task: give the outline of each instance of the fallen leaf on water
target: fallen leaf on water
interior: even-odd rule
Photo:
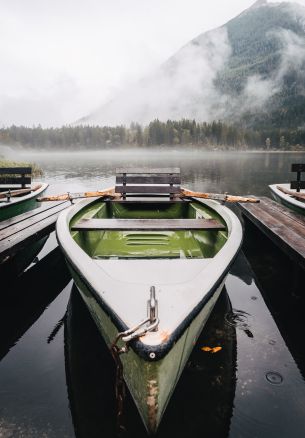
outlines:
[[[219,347],[211,347],[205,346],[200,348],[202,349],[200,350],[207,352],[213,353],[217,353],[218,351],[222,350],[222,347],[218,346]]]

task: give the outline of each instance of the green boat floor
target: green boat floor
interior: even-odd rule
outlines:
[[[90,257],[97,259],[166,258],[212,258],[221,248],[227,240],[227,231],[208,230],[150,231],[140,231],[126,230],[122,231],[104,230],[88,230],[84,231],[70,231],[76,241]],[[157,203],[147,204],[131,204],[107,203],[97,200],[77,213],[71,222],[70,227],[80,219],[101,218],[163,218],[185,218],[194,219],[198,218],[215,219],[224,223],[220,215],[207,206],[195,201],[190,203],[175,203],[166,205]]]
[[[92,257],[95,258],[157,258],[161,257],[170,258],[200,258],[204,257],[199,244],[190,231],[170,232],[172,231],[156,232],[120,232],[106,231],[96,247]]]

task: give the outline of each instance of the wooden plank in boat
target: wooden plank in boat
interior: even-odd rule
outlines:
[[[0,230],[0,241],[9,237],[14,234],[22,232],[26,229],[31,227],[35,224],[41,224],[41,227],[43,227],[43,221],[49,217],[59,213],[64,209],[71,205],[68,201],[64,201],[56,204],[51,207],[44,209],[37,208],[32,211],[37,211],[37,213],[31,215],[27,213],[22,214],[13,219],[20,219],[14,222],[10,222],[10,219],[4,222],[4,226],[7,225],[7,226]]]
[[[151,185],[143,186],[128,186],[121,185],[123,186],[116,186],[115,188],[115,192],[118,193],[174,193],[180,193],[181,190],[180,187],[174,186],[149,186]]]
[[[305,172],[305,163],[295,163],[297,164],[292,164],[291,167],[291,172]]]
[[[32,167],[2,167],[4,168],[0,168],[0,184],[4,184],[9,185],[19,184],[23,187],[27,184],[31,184],[31,177],[27,177],[24,175],[31,175],[32,171]],[[10,177],[6,176],[8,175],[18,175],[20,176]]]
[[[22,185],[31,184],[31,177],[26,177],[20,176],[22,177],[0,177],[0,184],[13,185]]]
[[[86,231],[93,230],[111,230],[115,231],[124,230],[151,230],[149,231],[165,230],[226,230],[225,226],[216,220],[212,219],[82,219],[73,226],[72,230]]]
[[[305,181],[291,181],[290,188],[293,189],[305,189]]]
[[[160,203],[162,204],[166,204],[170,205],[174,203],[189,203],[193,202],[193,200],[185,198],[174,197],[171,199],[166,195],[147,195],[143,196],[137,195],[129,195],[128,198],[124,199],[120,198],[116,199],[117,198],[109,199],[104,199],[103,202],[110,203],[119,203],[126,204],[124,203],[133,204],[139,204],[139,203],[143,204],[147,203],[157,205]]]
[[[166,174],[180,174],[180,168],[117,168],[116,170],[116,174]]]
[[[0,167],[0,175],[6,174],[5,175],[11,174],[15,174],[30,175],[32,172],[32,168],[30,167]]]
[[[122,183],[131,184],[179,184],[181,183],[181,179],[180,175],[177,175],[163,174],[158,176],[156,175],[150,176],[152,175],[126,175],[125,179],[122,175],[118,175],[116,178],[116,184],[124,184]]]

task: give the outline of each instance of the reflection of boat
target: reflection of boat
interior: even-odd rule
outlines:
[[[0,261],[0,276],[7,281],[14,279],[22,273],[32,262],[42,249],[48,237],[48,236],[42,238],[37,241],[30,244],[25,248],[21,250],[11,257]]]
[[[65,265],[63,257],[58,248],[56,248],[21,276],[17,279],[12,277],[6,291],[3,285],[2,302],[0,312],[0,359],[5,356],[10,349],[18,340],[34,323],[38,319],[45,309],[57,296],[67,284],[71,278]]]
[[[302,189],[298,192],[290,190],[290,184],[276,184],[268,186],[272,193],[273,198],[285,206],[290,208],[301,214],[305,215],[305,189]],[[304,196],[304,199],[298,198],[298,194]]]
[[[235,391],[236,337],[235,328],[226,323],[225,314],[231,311],[230,301],[224,289],[203,331],[200,335],[176,388],[158,431],[158,437],[167,437],[171,435],[178,437],[192,436],[193,438],[205,436],[223,437],[228,435]],[[65,361],[68,392],[75,433],[78,438],[98,438],[102,436],[115,437],[116,409],[114,390],[115,371],[114,364],[106,344],[101,341],[100,335],[90,316],[86,307],[80,298],[75,287],[72,291],[65,323]],[[129,393],[127,393],[125,404],[125,424],[128,436],[145,437],[146,433],[137,413],[136,408]],[[201,351],[202,346],[221,346],[222,350],[215,354]]]
[[[241,226],[236,216],[227,208],[214,201],[162,201],[151,198],[138,200],[126,201],[85,200],[60,215],[57,224],[57,237],[66,257],[76,284],[106,342],[110,347],[119,332],[129,330],[121,337],[124,342],[132,341],[132,349],[120,356],[124,371],[124,377],[148,431],[152,433],[156,431],[171,395],[196,341],[221,291],[230,265],[240,247],[242,236]]]

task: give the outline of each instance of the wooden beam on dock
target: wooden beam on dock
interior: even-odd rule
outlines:
[[[68,201],[63,201],[59,202],[47,202],[42,206],[4,221],[0,222],[0,263],[11,257],[31,243],[38,240],[54,231],[57,218],[60,212],[72,204]]]
[[[262,197],[259,204],[238,204],[243,216],[249,220],[271,240],[275,244],[295,262],[305,270],[305,217],[293,211],[266,197]]]

